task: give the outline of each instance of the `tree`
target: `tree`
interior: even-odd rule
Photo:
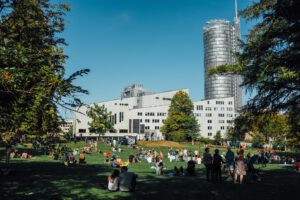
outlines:
[[[101,134],[102,134],[107,131],[113,131],[113,126],[110,118],[111,116],[111,112],[108,112],[104,105],[100,106],[96,104],[95,104],[92,106],[88,107],[88,109],[86,113],[88,117],[89,117],[93,120],[87,124],[90,126],[90,132],[95,132]]]
[[[300,114],[300,59],[299,54],[300,48],[299,44],[300,38],[300,12],[299,14],[300,1],[296,0],[260,0],[241,12],[242,16],[248,20],[255,20],[259,21],[250,31],[245,41],[241,41],[242,52],[237,56],[239,62],[233,65],[224,65],[212,70],[209,74],[219,73],[223,74],[230,73],[236,73],[242,75],[243,79],[242,85],[249,91],[255,94],[253,98],[249,100],[245,108],[248,112],[259,113],[268,110],[285,112],[293,118],[290,122],[293,129],[293,135],[299,142]]]
[[[161,127],[161,131],[166,134],[165,135],[167,140],[185,140],[192,141],[198,137],[199,133],[199,125],[193,113],[193,104],[189,97],[187,93],[182,91],[179,91],[173,96],[170,107],[168,111],[168,115],[167,119],[163,122],[165,124]]]
[[[78,77],[88,73],[88,69],[79,70],[66,78],[64,65],[67,58],[63,51],[63,45],[66,45],[65,40],[57,35],[64,31],[64,13],[70,10],[67,4],[52,4],[47,0],[0,0],[0,114],[0,130],[3,136],[18,138],[25,134],[38,135],[42,135],[48,132],[56,132],[59,120],[58,106],[65,107],[71,109],[82,104],[77,95],[81,93],[87,94],[88,92],[80,87],[73,85],[73,81]]]
[[[216,143],[221,144],[222,140],[222,138],[220,130],[218,131],[217,131],[214,137],[214,139]]]
[[[274,143],[283,143],[286,139],[290,132],[290,127],[286,118],[286,116],[280,114],[274,113],[266,112],[259,115],[254,115],[250,113],[243,113],[234,120],[234,126],[230,134],[231,139],[234,140],[243,141],[245,137],[245,133],[251,133],[253,137],[253,141],[257,146],[261,146],[272,141]]]

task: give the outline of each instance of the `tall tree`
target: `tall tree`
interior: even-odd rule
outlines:
[[[79,70],[66,79],[64,66],[67,56],[64,54],[62,46],[67,44],[64,39],[58,36],[64,29],[64,16],[66,12],[70,10],[67,4],[53,4],[46,0],[0,0],[0,114],[0,131],[11,136],[19,137],[23,134],[31,134],[38,135],[57,130],[59,118],[58,111],[58,105],[71,109],[82,104],[77,94],[82,93],[89,93],[80,87],[73,85],[73,81],[78,77],[88,73],[88,69]]]
[[[92,106],[88,107],[88,109],[86,113],[88,117],[89,117],[93,120],[87,124],[90,126],[90,132],[93,132],[101,134],[105,133],[107,131],[113,131],[113,127],[111,119],[111,112],[108,112],[106,107],[104,105],[100,106],[96,104],[95,104]]]
[[[245,108],[249,111],[256,113],[268,110],[286,112],[296,120],[291,120],[291,124],[294,128],[294,136],[300,135],[299,131],[300,125],[300,59],[299,55],[300,49],[300,14],[299,10],[300,6],[300,1],[296,0],[260,0],[241,12],[242,16],[247,20],[257,20],[258,22],[250,31],[245,41],[242,41],[242,50],[238,57],[239,63],[232,65],[224,65],[212,70],[209,74],[218,73],[237,73],[243,76],[243,86],[249,91],[255,94],[253,98],[248,102]]]
[[[164,124],[161,128],[161,131],[166,134],[165,135],[167,140],[189,140],[189,141],[193,140],[198,137],[199,133],[199,125],[193,113],[193,104],[189,97],[187,93],[182,91],[179,91],[173,96],[170,107],[168,111],[168,116],[166,120],[165,119]]]

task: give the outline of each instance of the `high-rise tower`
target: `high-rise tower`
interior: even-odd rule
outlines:
[[[241,77],[233,74],[219,75],[208,76],[208,74],[211,69],[223,64],[233,64],[236,60],[234,54],[239,51],[240,27],[240,23],[239,18],[237,12],[237,3],[235,0],[235,9],[234,26],[229,21],[225,20],[211,20],[207,22],[204,28],[204,55],[205,77],[205,98],[208,99],[219,98],[234,97],[235,101],[235,109],[237,110],[241,108],[242,104],[242,90],[240,87],[241,81]]]

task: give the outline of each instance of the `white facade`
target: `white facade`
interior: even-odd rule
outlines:
[[[117,133],[132,133],[141,134],[150,139],[163,139],[163,133],[160,132],[160,128],[163,124],[163,120],[167,119],[168,111],[172,98],[179,90],[150,94],[145,93],[141,96],[135,96],[121,99],[98,103],[98,105],[104,105],[112,114],[112,120]],[[228,126],[235,116],[234,107],[234,97],[228,97],[230,98],[203,100],[194,102],[194,113],[200,125],[200,135],[203,137],[213,138],[213,137],[219,129],[222,135],[224,135]],[[75,113],[75,121],[74,129],[76,136],[81,136],[86,137],[99,135],[92,133],[89,132],[89,127],[88,123],[90,120],[87,116],[79,113]],[[87,109],[87,105],[79,108],[79,112],[86,113]],[[190,92],[186,89],[183,89],[184,92]]]
[[[68,120],[64,122],[62,122],[59,124],[59,128],[62,132],[63,133],[68,133],[73,127],[73,121]]]

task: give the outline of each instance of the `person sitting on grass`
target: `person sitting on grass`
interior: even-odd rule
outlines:
[[[111,191],[116,191],[118,190],[119,180],[119,175],[120,173],[118,169],[114,169],[113,173],[109,176],[108,177],[108,190]]]
[[[79,156],[79,164],[84,164],[87,162],[85,160],[85,156],[83,152],[81,152]]]
[[[71,164],[69,165],[76,164],[77,160],[75,158],[73,154],[70,156],[68,163]]]
[[[21,156],[21,158],[30,159],[33,157],[26,152],[23,152]]]
[[[180,174],[180,172],[178,168],[176,167],[178,166],[175,166],[173,172],[174,177],[175,176],[179,176]]]
[[[128,168],[125,166],[124,165],[121,169],[121,173],[119,181],[119,190],[122,191],[134,191],[136,186],[136,180],[138,176],[134,173],[132,172],[128,172]]]
[[[189,160],[187,163],[187,174],[190,175],[195,175],[195,168],[196,162],[193,160]]]

